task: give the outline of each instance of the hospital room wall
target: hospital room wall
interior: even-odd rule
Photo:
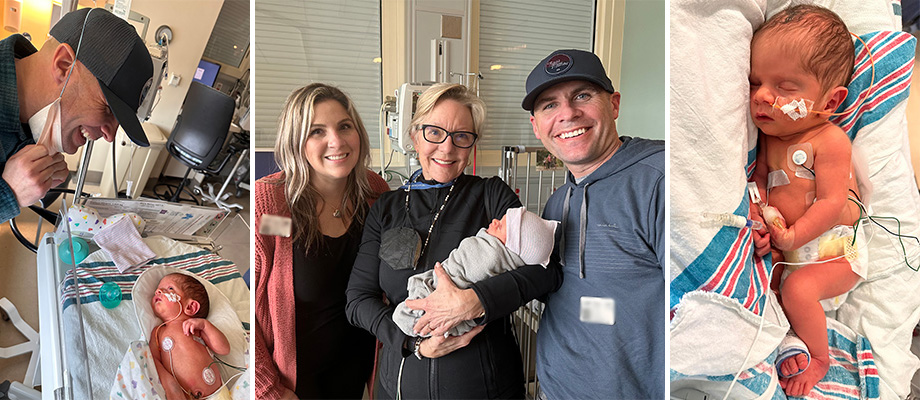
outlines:
[[[132,0],[131,9],[150,18],[145,43],[153,43],[157,26],[168,25],[172,30],[175,38],[169,44],[169,56],[168,67],[169,73],[178,75],[182,78],[177,86],[163,85],[159,101],[147,122],[156,125],[167,138],[176,120],[202,54],[208,42],[210,35],[221,9],[224,0]],[[100,142],[95,145],[89,168],[90,171],[103,171],[107,162],[111,163],[111,144]],[[161,151],[157,162],[149,175],[157,177],[169,158],[168,152]],[[79,153],[74,156],[79,160]]]
[[[594,52],[598,55],[618,90],[622,66],[621,59],[624,47],[629,48],[638,53],[642,53],[646,46],[653,45],[661,50],[660,54],[636,54],[638,60],[630,63],[629,79],[636,79],[637,94],[633,98],[635,108],[651,107],[639,101],[652,101],[656,114],[652,121],[656,126],[654,134],[644,132],[653,128],[641,127],[642,132],[634,135],[653,138],[664,138],[664,39],[664,0],[643,1],[601,0],[596,2],[596,14],[594,44]],[[398,87],[409,80],[409,35],[411,12],[411,4],[407,1],[382,1],[381,8],[382,97],[391,96]],[[470,19],[470,50],[468,63],[470,72],[477,72],[479,61],[479,20],[480,0],[471,0],[469,9]],[[496,168],[501,162],[501,151],[486,151],[478,151],[477,164]],[[635,38],[624,38],[624,23],[627,13],[637,13],[637,21],[632,24]],[[659,15],[655,16],[648,6],[632,6],[627,3],[654,3]],[[373,165],[379,166],[379,148],[371,151]],[[647,35],[642,31],[651,27],[660,27],[661,33]],[[392,161],[392,166],[403,166],[405,161],[398,157]],[[636,116],[634,122],[630,121],[626,124],[649,124]],[[384,145],[384,154],[390,154],[390,144],[388,140]],[[644,62],[657,62],[659,67],[650,67]],[[624,122],[624,115],[621,111],[620,123]],[[653,85],[661,89],[648,88]]]
[[[664,1],[647,1],[625,1],[625,23],[622,36],[623,40],[620,70],[620,84],[615,88],[621,92],[620,114],[617,123],[618,132],[622,135],[664,140],[666,127],[664,118],[666,85],[665,80],[665,20],[666,14]]]

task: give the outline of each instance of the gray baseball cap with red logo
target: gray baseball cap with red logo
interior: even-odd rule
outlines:
[[[532,112],[534,102],[542,91],[558,83],[574,80],[585,80],[596,84],[608,92],[613,93],[614,89],[599,58],[593,53],[581,50],[571,49],[556,50],[536,65],[529,75],[526,81],[526,94],[522,102],[522,109]]]

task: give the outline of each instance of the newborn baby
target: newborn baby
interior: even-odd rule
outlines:
[[[230,350],[229,342],[222,332],[205,319],[209,311],[209,300],[206,288],[196,279],[185,274],[173,273],[162,278],[151,301],[152,308],[155,315],[164,321],[151,332],[149,344],[160,380],[166,391],[167,399],[206,398],[230,399],[229,392],[222,382],[217,363],[211,356],[211,352],[222,355],[228,354]]]
[[[488,228],[481,228],[477,235],[463,239],[441,264],[455,285],[461,289],[470,288],[472,284],[525,265],[540,265],[545,268],[549,261],[554,245],[554,233],[558,222],[545,220],[521,207],[508,209],[501,220],[493,219]],[[416,299],[425,298],[437,288],[437,278],[432,268],[421,273],[411,276],[407,283],[408,299]],[[404,301],[397,305],[392,317],[397,326],[408,336],[419,337],[418,333],[414,332],[414,327],[424,312],[419,310],[411,310]],[[458,336],[470,331],[478,324],[469,319],[450,329],[448,333],[453,336]]]

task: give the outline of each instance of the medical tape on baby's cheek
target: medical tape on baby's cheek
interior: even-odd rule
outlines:
[[[767,179],[768,190],[778,186],[788,185],[790,181],[787,175],[784,170],[780,169],[771,172],[768,174]]]
[[[814,104],[812,100],[802,98],[796,99],[791,99],[780,96],[776,98],[773,105],[774,109],[778,109],[783,113],[794,121],[806,117],[811,110]]]

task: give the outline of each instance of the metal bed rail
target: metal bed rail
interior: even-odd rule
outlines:
[[[520,196],[523,206],[541,216],[544,203],[557,188],[564,183],[566,171],[559,162],[542,147],[514,146],[505,146],[502,150],[501,166],[498,175]],[[533,300],[511,314],[524,365],[526,395],[527,399],[538,399],[542,397],[539,381],[536,374],[536,336],[545,304],[537,300]],[[537,168],[538,162],[544,168]]]

